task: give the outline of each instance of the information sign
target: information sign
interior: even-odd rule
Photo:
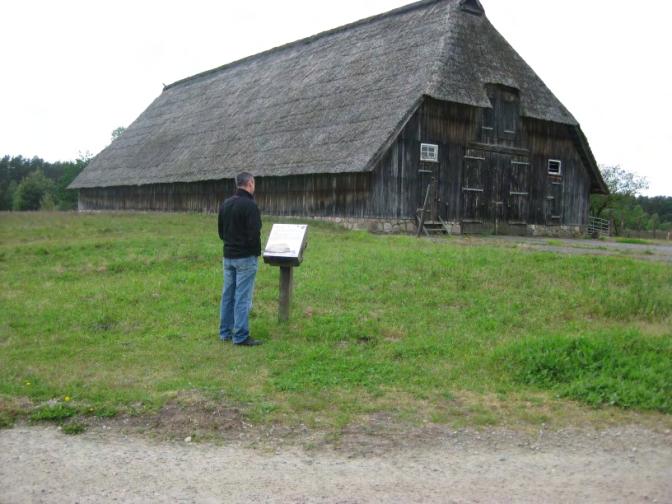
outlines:
[[[302,260],[303,252],[306,245],[306,239],[307,225],[303,224],[296,225],[292,224],[274,224],[272,228],[265,248],[263,254],[265,262],[273,264],[276,258],[281,262],[291,262],[298,266]]]
[[[272,228],[263,254],[264,262],[274,266],[279,266],[280,271],[279,288],[279,321],[287,321],[289,317],[293,286],[293,268],[300,265],[303,259],[303,253],[307,245],[306,237],[308,225],[302,224],[298,225],[288,224],[274,224]]]

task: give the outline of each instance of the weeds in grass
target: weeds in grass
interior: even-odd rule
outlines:
[[[37,409],[30,415],[30,419],[37,422],[42,421],[59,422],[76,415],[77,411],[72,407],[61,404],[56,404],[54,405],[49,405],[43,406]]]
[[[255,405],[247,411],[245,416],[249,421],[257,423],[263,423],[267,420],[278,410],[278,406],[272,403],[265,402]]]
[[[516,382],[554,390],[561,396],[579,400],[595,406],[608,405],[672,413],[672,340],[668,337],[644,337],[634,330],[625,332],[605,333],[577,337],[559,336],[548,336],[507,346],[497,352],[497,358],[508,370]]]
[[[14,418],[7,413],[5,412],[0,411],[0,429],[13,427],[14,423]]]
[[[62,426],[62,433],[69,435],[77,435],[82,433],[86,431],[86,427],[83,423],[73,422],[72,423],[68,423]]]
[[[620,280],[613,283],[609,289],[602,290],[599,294],[600,309],[606,318],[620,320],[638,320],[653,321],[666,319],[672,312],[672,283],[661,282],[659,277],[652,275],[638,263],[629,265],[626,270],[626,265],[621,265],[622,273]]]

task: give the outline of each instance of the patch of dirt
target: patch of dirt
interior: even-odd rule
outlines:
[[[191,401],[187,403],[178,399],[170,402],[155,413],[135,416],[123,415],[106,422],[108,426],[112,426],[123,430],[139,432],[147,431],[159,436],[177,437],[195,435],[215,435],[241,431],[245,425],[242,412],[238,409],[203,400],[197,402]]]

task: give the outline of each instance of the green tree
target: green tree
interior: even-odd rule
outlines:
[[[658,214],[661,223],[672,223],[672,196],[656,196],[654,197],[638,196],[637,201],[648,214]]]
[[[118,138],[123,134],[126,129],[125,127],[121,126],[112,131],[111,136],[112,141],[116,140]]]
[[[595,216],[609,219],[613,222],[615,234],[621,234],[626,227],[632,227],[636,229],[642,229],[645,213],[637,203],[636,197],[639,192],[648,188],[648,182],[646,178],[627,171],[618,166],[601,166],[600,170],[609,190],[609,195],[591,195],[591,214]]]
[[[0,191],[0,210],[11,210],[15,193],[18,185],[15,180],[10,180],[6,185],[6,187],[3,187]],[[1,184],[5,186],[5,183]]]
[[[653,232],[653,237],[656,238],[657,231],[660,229],[660,219],[659,214],[655,213],[650,217],[649,221],[648,226],[647,228]]]
[[[624,208],[623,217],[625,228],[640,231],[644,230],[650,217],[645,212],[640,205],[637,204],[635,199],[633,197]]]
[[[648,180],[646,178],[627,171],[617,165],[610,167],[601,167],[600,169],[606,183],[609,188],[610,192],[633,197],[640,193],[641,191],[649,188]]]
[[[52,211],[56,210],[56,203],[53,196],[52,192],[46,192],[43,196],[40,202],[40,210],[45,211]]]
[[[0,210],[23,209],[28,206],[32,209],[36,209],[35,198],[29,197],[24,194],[17,196],[16,192],[19,184],[25,180],[28,176],[39,170],[45,177],[53,182],[51,186],[51,199],[57,208],[63,210],[69,210],[77,208],[77,191],[66,189],[69,185],[88,163],[92,157],[91,152],[80,152],[76,161],[61,161],[50,163],[36,156],[31,159],[20,156],[12,157],[8,156],[0,157]],[[34,189],[35,181],[31,181],[28,187]],[[26,198],[30,199],[31,203],[26,203]],[[51,200],[47,199],[48,205]]]
[[[78,195],[76,190],[67,189],[70,184],[88,164],[91,158],[91,154],[87,151],[85,154],[81,153],[76,161],[63,164],[63,174],[56,180],[56,200],[59,210],[73,210],[77,208],[78,199]]]
[[[48,194],[53,195],[55,187],[53,181],[46,177],[41,170],[36,170],[21,181],[18,185],[13,198],[13,210],[39,210],[44,197]]]

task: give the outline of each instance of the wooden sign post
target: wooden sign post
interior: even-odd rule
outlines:
[[[264,263],[280,267],[279,292],[279,308],[278,319],[283,322],[289,320],[293,287],[293,268],[300,266],[303,260],[303,253],[307,245],[306,237],[307,233],[307,225],[274,224],[263,254]]]
[[[293,266],[280,266],[279,297],[279,312],[278,317],[280,321],[288,321],[289,319],[293,285]]]

